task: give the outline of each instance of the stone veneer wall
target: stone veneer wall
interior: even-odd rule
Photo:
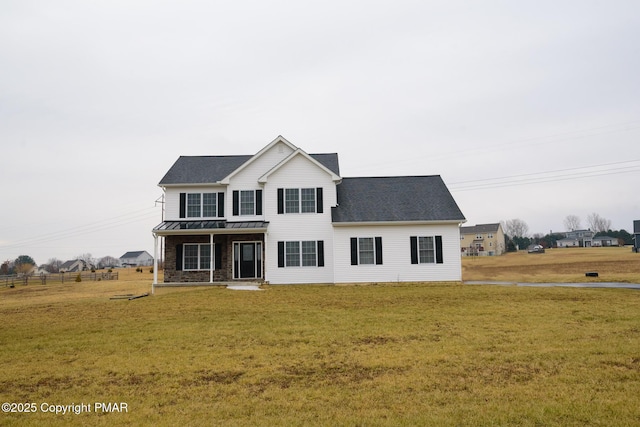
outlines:
[[[207,270],[203,271],[176,271],[176,246],[185,243],[210,243],[210,235],[188,235],[186,236],[165,236],[164,282],[168,283],[173,282],[209,282],[211,273]],[[254,279],[256,281],[262,281],[264,277],[264,234],[251,234],[249,235],[214,235],[214,244],[216,244],[216,250],[222,249],[220,266],[216,266],[216,270],[214,270],[214,282],[227,281],[233,281],[233,259],[232,255],[233,247],[233,242],[244,241],[258,241],[262,242],[262,278]],[[242,281],[248,281],[246,278]]]

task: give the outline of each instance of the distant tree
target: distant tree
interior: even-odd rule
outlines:
[[[47,271],[51,273],[59,273],[61,267],[63,263],[64,262],[56,258],[50,258],[47,263],[49,267],[48,267]]]
[[[593,213],[587,216],[587,221],[591,230],[597,233],[600,232],[605,232],[610,229],[611,225],[611,221],[602,217],[598,213]]]
[[[564,234],[554,233],[550,233],[541,238],[538,243],[539,244],[546,248],[552,248],[557,246],[557,241],[565,237]]]
[[[27,255],[21,255],[15,260],[15,264],[27,264],[36,265],[36,264],[32,257],[31,257]]]
[[[92,268],[89,266],[95,266],[97,263],[95,259],[96,258],[93,258],[91,253],[84,253],[86,254],[77,255],[75,259],[84,261],[87,267]]]
[[[523,220],[519,219],[511,219],[506,221],[502,221],[502,226],[504,233],[512,238],[517,237],[527,237],[529,229],[528,225]]]
[[[579,217],[575,215],[569,215],[565,218],[564,223],[564,224],[566,231],[580,230],[581,226],[581,221]]]
[[[116,258],[111,256],[105,256],[98,261],[98,268],[104,268],[115,267],[119,265],[119,259]]]
[[[10,273],[10,261],[4,261],[0,267],[0,274],[3,275],[9,275]]]

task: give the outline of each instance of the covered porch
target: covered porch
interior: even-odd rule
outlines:
[[[164,238],[164,283],[177,285],[182,284],[225,284],[229,282],[262,282],[264,278],[264,267],[266,234],[268,222],[260,221],[230,222],[222,221],[164,221],[153,229],[154,241],[154,286],[159,284],[157,278],[160,238]]]

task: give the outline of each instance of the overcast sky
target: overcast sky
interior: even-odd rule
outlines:
[[[153,203],[163,194],[157,184],[179,155],[254,154],[280,134],[308,153],[338,152],[342,176],[442,175],[467,219],[467,225],[519,218],[528,223],[531,232],[563,231],[563,220],[571,213],[585,219],[593,211],[612,221],[612,228],[632,230],[633,220],[640,217],[640,1],[577,1],[295,1],[45,1],[3,0],[0,6],[0,262],[26,253],[40,265],[53,257],[66,260],[82,254],[119,257],[129,250],[153,250],[152,228],[161,221],[161,209]]]

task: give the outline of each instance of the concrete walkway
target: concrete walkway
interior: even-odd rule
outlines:
[[[589,288],[605,288],[628,289],[640,289],[640,284],[633,283],[611,282],[599,282],[577,283],[541,283],[519,282],[493,281],[464,281],[463,284],[468,285],[491,285],[512,286],[537,287],[566,287]]]

